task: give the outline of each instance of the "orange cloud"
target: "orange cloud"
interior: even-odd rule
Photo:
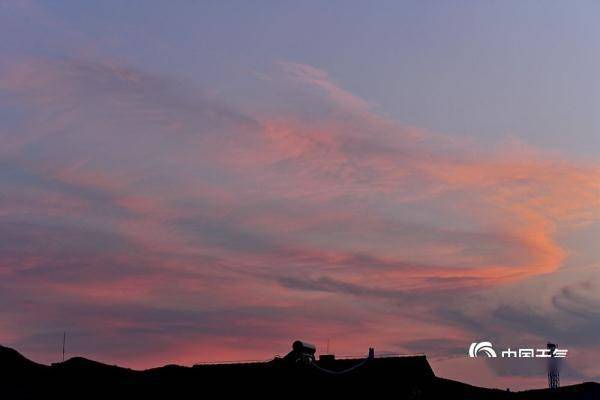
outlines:
[[[328,105],[306,117],[300,102],[279,115],[247,115],[181,82],[118,66],[113,62],[27,60],[0,79],[0,88],[10,92],[11,103],[27,116],[18,126],[19,136],[1,128],[0,135],[11,146],[0,153],[3,170],[2,234],[0,300],[17,311],[26,308],[25,298],[42,308],[24,319],[7,310],[6,337],[31,348],[50,345],[35,339],[38,330],[55,331],[64,323],[82,336],[96,337],[99,346],[87,350],[100,353],[110,341],[118,341],[140,352],[150,350],[135,338],[144,337],[157,348],[145,360],[128,351],[108,356],[136,367],[153,365],[164,358],[190,363],[195,359],[215,360],[232,357],[265,358],[275,342],[284,352],[293,336],[334,337],[340,353],[374,344],[387,350],[403,350],[418,339],[444,334],[458,342],[469,334],[436,315],[437,309],[455,296],[557,271],[570,252],[557,238],[559,233],[574,231],[599,221],[600,168],[534,149],[516,141],[492,151],[444,135],[421,131],[378,114],[367,102],[334,84],[325,72],[309,66],[282,62],[281,91],[308,90],[311,100]],[[256,350],[244,352],[240,343],[251,343]],[[65,323],[58,310],[68,310]]]

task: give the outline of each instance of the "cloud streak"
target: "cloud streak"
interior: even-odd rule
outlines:
[[[372,341],[389,350],[413,350],[419,345],[428,345],[444,331],[451,352],[478,327],[463,310],[456,312],[450,300],[558,271],[569,252],[557,239],[557,231],[572,231],[598,222],[599,166],[579,163],[528,146],[516,140],[491,150],[451,137],[407,127],[380,114],[365,101],[336,85],[327,73],[311,66],[282,62],[269,81],[288,97],[303,92],[286,110],[272,114],[244,112],[187,83],[123,66],[111,60],[26,59],[3,64],[0,85],[3,102],[20,112],[0,127],[0,178],[3,188],[0,212],[2,298],[0,340],[19,345],[40,358],[51,359],[53,335],[67,326],[82,353],[140,367],[159,362],[171,351],[179,362],[226,358],[253,344],[244,357],[269,357],[274,342],[284,352],[289,340],[301,334],[323,339],[339,335],[341,352]],[[591,306],[565,288],[555,299],[556,307],[587,315]],[[521,324],[524,317],[517,309],[497,308],[495,318]],[[112,353],[114,340],[129,350]]]

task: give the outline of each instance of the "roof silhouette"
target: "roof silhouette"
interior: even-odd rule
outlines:
[[[374,357],[339,359],[333,357],[311,358],[309,363],[298,362],[297,354],[264,362],[216,364],[204,364],[187,367],[172,365],[140,371],[109,365],[79,357],[47,366],[30,361],[13,349],[0,346],[0,374],[2,381],[0,388],[0,398],[13,399],[145,399],[214,398],[215,394],[237,398],[293,398],[302,396],[308,398],[361,399],[393,398],[406,399],[493,399],[517,399],[522,400],[553,399],[578,400],[600,398],[600,384],[590,383],[562,387],[553,391],[546,389],[511,393],[503,390],[481,388],[450,380],[436,377],[424,355],[414,356]]]

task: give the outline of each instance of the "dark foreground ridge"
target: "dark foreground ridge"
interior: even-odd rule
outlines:
[[[544,389],[512,393],[501,390],[481,388],[435,376],[425,356],[374,357],[373,353],[363,359],[335,359],[332,355],[314,359],[314,349],[295,342],[293,349],[287,356],[260,363],[217,364],[186,367],[172,365],[140,371],[105,364],[79,357],[49,366],[32,362],[13,349],[0,346],[0,399],[158,399],[219,398],[232,395],[236,398],[276,399],[297,398],[366,399],[501,399],[529,400],[546,399],[600,399],[600,384],[590,383],[568,386],[555,390]]]

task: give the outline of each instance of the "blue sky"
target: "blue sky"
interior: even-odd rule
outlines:
[[[582,1],[573,3],[509,2],[378,2],[375,6],[364,2],[257,2],[250,6],[242,2],[175,2],[167,7],[161,2],[130,2],[125,5],[108,1],[93,4],[73,1],[48,3],[40,7],[51,23],[41,25],[33,22],[24,11],[16,29],[22,31],[22,35],[10,35],[3,47],[16,52],[49,52],[60,55],[92,41],[94,51],[115,56],[156,72],[184,76],[201,84],[209,84],[228,94],[252,89],[248,71],[266,69],[276,60],[303,62],[328,71],[342,86],[379,106],[382,111],[408,124],[451,134],[475,136],[492,141],[512,134],[538,146],[560,149],[587,157],[597,155],[599,119],[595,111],[600,103],[598,81],[591,78],[600,67],[599,30],[595,20],[599,7],[597,3]],[[54,32],[57,25],[64,28],[63,32]]]

